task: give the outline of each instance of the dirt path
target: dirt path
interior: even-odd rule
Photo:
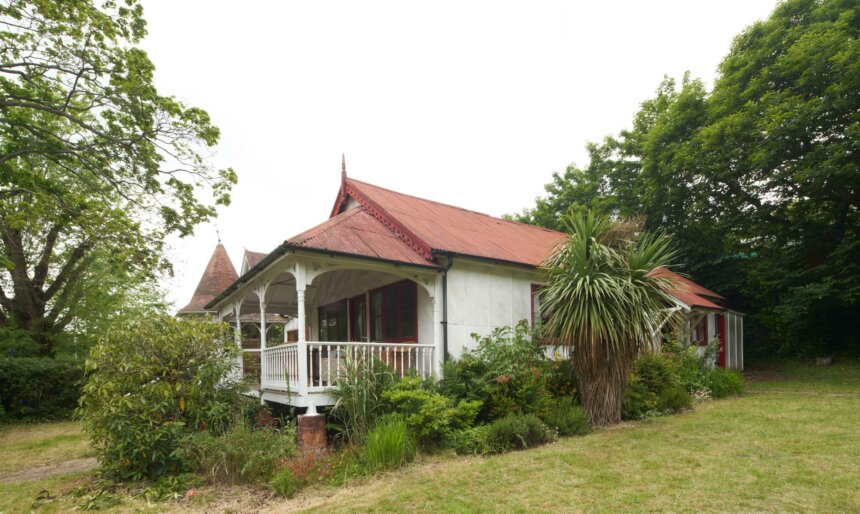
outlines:
[[[78,472],[88,471],[95,468],[97,464],[96,458],[82,458],[63,461],[53,465],[40,466],[4,475],[0,475],[0,483],[13,483],[45,479],[54,476]]]

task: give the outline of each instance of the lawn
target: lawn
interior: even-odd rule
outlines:
[[[743,397],[700,404],[692,412],[599,430],[588,436],[563,440],[541,448],[486,458],[463,458],[446,455],[433,456],[397,472],[371,480],[358,481],[345,488],[310,489],[294,500],[280,500],[267,493],[244,488],[204,489],[193,500],[149,505],[136,498],[124,501],[124,510],[281,511],[299,509],[334,511],[410,511],[414,512],[469,511],[795,511],[860,512],[860,362],[821,368],[799,364],[784,364],[758,368],[752,373],[748,391]],[[6,427],[0,434],[0,478],[47,460],[80,459],[89,455],[76,424]],[[10,484],[0,482],[0,512],[26,511],[42,488],[57,495],[90,478],[93,473],[76,473]],[[49,511],[69,510],[74,504],[72,498],[62,497],[44,506]]]

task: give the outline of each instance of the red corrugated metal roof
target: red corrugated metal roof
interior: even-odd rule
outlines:
[[[425,266],[438,266],[424,258],[399,238],[389,229],[363,208],[357,207],[346,211],[307,231],[289,239],[287,243],[318,250],[324,250]]]
[[[190,302],[180,310],[180,313],[188,314],[202,312],[206,312],[205,306],[238,279],[237,273],[223,245],[219,243],[216,247],[199,282]]]
[[[397,231],[404,232],[407,239],[417,239],[416,243],[419,247],[425,245],[434,251],[453,253],[537,266],[543,262],[557,245],[565,240],[567,234],[543,228],[493,217],[488,215],[393,191],[346,177],[344,184],[345,191],[372,212],[378,207],[383,211],[382,215],[391,218]]]
[[[653,276],[659,276],[672,279],[677,286],[669,289],[669,293],[683,303],[692,307],[698,307],[721,310],[726,308],[716,303],[726,298],[666,268],[659,268],[653,272]]]

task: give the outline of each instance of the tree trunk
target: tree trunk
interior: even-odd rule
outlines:
[[[621,421],[621,415],[624,397],[629,383],[631,368],[636,355],[635,349],[629,348],[618,351],[609,351],[604,347],[593,348],[590,352],[583,346],[578,349],[574,346],[571,359],[580,389],[580,396],[584,408],[589,415],[590,421],[593,425],[602,426],[615,424]]]

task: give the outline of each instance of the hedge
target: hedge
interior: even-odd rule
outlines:
[[[83,362],[66,359],[32,358],[0,358],[0,412],[4,411],[4,419],[26,421],[68,419],[72,417],[80,396],[83,379]]]

